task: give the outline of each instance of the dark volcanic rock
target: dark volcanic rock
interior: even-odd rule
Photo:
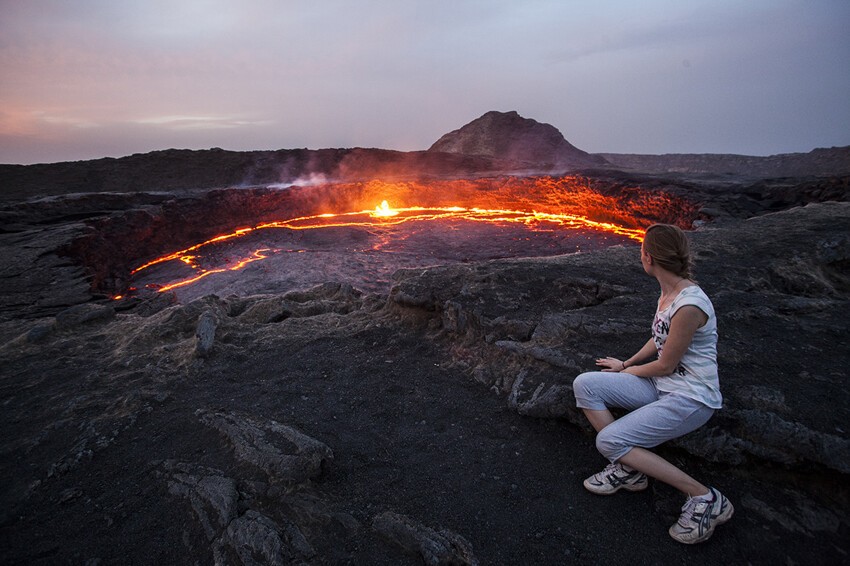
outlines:
[[[455,533],[444,530],[437,531],[407,517],[391,512],[384,512],[373,520],[372,526],[382,537],[409,552],[420,556],[425,564],[429,566],[454,565],[461,566],[477,566],[478,562],[474,555],[473,550],[469,542]]]
[[[555,127],[522,117],[516,112],[504,112],[491,111],[459,129],[446,134],[429,148],[428,152],[441,152],[489,157],[516,163],[518,168],[565,171],[584,168],[603,167],[608,164],[603,157],[591,155],[571,145]]]
[[[213,311],[209,310],[202,313],[198,320],[198,324],[196,330],[196,344],[195,353],[200,357],[207,357],[212,351],[214,344],[216,328],[218,324],[218,320]]]
[[[657,288],[641,269],[633,246],[585,254],[539,259],[503,260],[399,272],[389,298],[364,296],[342,283],[276,296],[204,298],[185,305],[160,305],[159,313],[118,311],[86,305],[57,316],[0,321],[2,418],[2,537],[9,562],[145,559],[158,562],[415,564],[425,560],[441,563],[560,564],[566,557],[584,563],[627,561],[647,563],[692,559],[693,549],[676,545],[665,533],[681,506],[680,495],[657,482],[646,494],[603,501],[584,492],[580,480],[605,465],[571,396],[571,380],[599,355],[627,355],[645,341]],[[692,233],[699,278],[718,311],[723,409],[703,428],[657,450],[731,497],[739,513],[699,550],[703,560],[721,563],[842,562],[850,520],[848,413],[846,322],[850,316],[850,203],[822,203],[704,227]],[[216,319],[214,350],[198,360],[198,320]]]
[[[243,415],[200,412],[200,418],[203,423],[216,429],[226,436],[233,446],[237,458],[259,468],[265,472],[270,481],[292,484],[299,484],[319,475],[333,460],[333,451],[322,443],[305,435],[291,427],[273,421],[261,422]]]
[[[56,326],[63,329],[69,328],[93,321],[105,321],[110,319],[115,316],[115,311],[112,307],[107,305],[85,304],[80,304],[62,311],[56,315]]]
[[[214,555],[216,565],[238,564],[253,565],[284,566],[291,564],[301,563],[314,557],[316,553],[296,527],[290,526],[284,531],[273,520],[258,512],[250,510],[243,515],[230,523],[215,550]]]
[[[164,462],[164,469],[173,473],[168,481],[168,493],[185,498],[189,501],[209,540],[214,540],[238,515],[238,489],[235,481],[231,478],[225,477],[222,471],[173,462]]]

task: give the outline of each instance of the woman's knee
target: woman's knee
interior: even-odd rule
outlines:
[[[583,409],[600,410],[604,410],[608,408],[604,393],[610,385],[608,381],[614,374],[599,372],[585,372],[577,376],[573,382],[573,390],[577,406]]]
[[[633,447],[627,443],[624,439],[617,434],[616,428],[609,425],[598,433],[596,437],[596,447],[599,452],[611,462],[615,462]]]

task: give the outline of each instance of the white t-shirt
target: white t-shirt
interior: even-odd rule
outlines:
[[[711,301],[699,286],[690,286],[684,288],[666,309],[656,312],[651,331],[660,357],[669,332],[671,319],[678,309],[687,305],[695,306],[705,313],[709,319],[704,325],[696,330],[693,339],[681,359],[678,366],[671,375],[652,378],[657,389],[664,392],[674,392],[699,401],[711,408],[718,409],[722,407],[722,397],[720,392],[717,362],[717,327],[716,316]]]

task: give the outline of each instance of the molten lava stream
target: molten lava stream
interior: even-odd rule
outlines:
[[[555,255],[610,245],[608,235],[619,241],[641,240],[644,231],[592,220],[580,215],[504,209],[417,206],[392,208],[384,201],[374,209],[351,212],[318,214],[265,223],[224,234],[145,263],[132,271],[132,277],[142,285],[163,292],[198,285],[214,275],[233,274],[260,260],[273,263],[261,276],[285,287],[335,280],[351,281],[355,287],[379,291],[388,283],[391,273],[400,267],[418,267],[447,263],[504,257]],[[246,292],[247,285],[228,279],[223,286],[234,292]],[[220,290],[216,284],[211,284],[197,292],[216,292]]]

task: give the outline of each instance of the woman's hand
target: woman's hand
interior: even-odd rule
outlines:
[[[622,372],[625,368],[624,362],[618,359],[610,357],[604,358],[598,358],[596,361],[596,365],[600,367],[605,372]]]

